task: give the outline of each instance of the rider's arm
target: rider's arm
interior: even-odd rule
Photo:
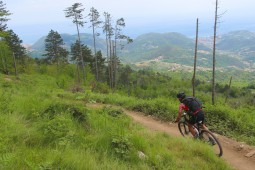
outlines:
[[[181,118],[183,110],[188,110],[188,107],[186,106],[182,103],[179,105],[179,110],[178,115],[175,121],[176,122],[178,122]]]

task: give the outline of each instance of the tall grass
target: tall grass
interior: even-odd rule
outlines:
[[[228,136],[248,143],[249,144],[255,145],[255,127],[254,123],[255,119],[255,115],[253,114],[254,106],[237,108],[233,108],[223,102],[218,104],[214,105],[204,103],[205,107],[204,110],[206,114],[206,123],[211,130],[220,134]],[[99,94],[87,92],[86,94],[82,94],[76,99],[82,99],[86,98],[89,99],[88,102],[99,102],[103,103],[119,105],[130,110],[139,111],[149,115],[152,115],[166,121],[173,121],[177,117],[179,101],[174,98],[170,98],[160,97],[153,99],[140,99],[133,97],[124,96],[116,93],[112,94]],[[206,101],[204,96],[201,96],[202,102]]]
[[[84,106],[84,102],[103,101],[117,103],[126,107],[134,107],[135,103],[132,98],[125,97],[117,96],[105,96],[80,93],[76,94],[66,91],[57,85],[57,80],[49,76],[33,76],[21,75],[19,80],[13,79],[0,87],[1,98],[0,123],[0,169],[140,169],[194,169],[194,167],[200,167],[200,169],[230,169],[223,160],[215,156],[208,146],[197,142],[184,140],[181,138],[174,138],[163,133],[153,133],[136,124],[119,109],[108,107],[100,109],[89,109]],[[160,99],[154,105],[155,111],[162,106],[163,110],[156,113],[165,112],[165,108],[170,109],[167,103]],[[152,108],[148,109],[149,113],[154,112]],[[152,105],[153,101],[149,104]]]

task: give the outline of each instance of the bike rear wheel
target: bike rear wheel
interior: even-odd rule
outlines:
[[[180,121],[179,123],[178,121],[178,126],[179,130],[182,135],[182,136],[186,137],[193,138],[193,136],[191,132],[189,130],[188,126],[186,122]]]
[[[213,147],[213,149],[217,156],[221,157],[223,154],[222,146],[221,145],[219,141],[216,137],[211,131],[203,129],[202,131],[201,129],[200,138],[200,139],[206,143],[207,143]]]

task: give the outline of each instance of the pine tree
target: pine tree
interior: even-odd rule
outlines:
[[[103,29],[104,34],[105,32],[106,38],[107,54],[108,71],[109,77],[109,84],[112,89],[113,87],[113,64],[112,60],[113,56],[113,47],[112,36],[114,35],[111,20],[112,19],[110,14],[106,12],[104,12],[105,19]]]
[[[93,61],[93,57],[92,54],[91,49],[89,49],[86,45],[82,44],[80,45],[79,41],[78,40],[73,44],[71,46],[71,61],[75,61],[80,68],[82,66],[82,62],[80,58],[80,53],[81,55],[80,48],[81,46],[82,53],[82,57],[85,62],[86,60],[88,64],[89,63],[95,62]]]
[[[49,63],[57,63],[57,67],[58,66],[62,63],[67,63],[68,59],[68,51],[61,46],[64,45],[63,39],[62,39],[60,34],[56,31],[51,30],[47,36],[45,40],[45,49],[46,53],[42,55],[45,56],[46,56],[46,61]]]
[[[6,41],[10,48],[17,58],[21,58],[22,57],[26,54],[26,50],[25,49],[22,45],[22,39],[21,41],[17,34],[14,33],[13,30],[8,30],[7,32],[8,34],[6,38],[5,36],[5,41]]]
[[[6,41],[0,40],[0,55],[1,63],[0,68],[1,72],[7,75],[9,75],[11,71],[10,72],[12,65],[12,52]]]
[[[85,79],[85,68],[84,61],[82,56],[83,56],[81,48],[81,42],[80,35],[79,26],[83,27],[84,24],[82,12],[84,11],[84,8],[81,7],[84,6],[80,3],[75,3],[70,7],[69,7],[64,10],[65,11],[65,15],[67,18],[71,18],[74,20],[72,21],[76,26],[76,27],[78,35],[78,40],[80,51],[79,49],[80,55],[79,54],[82,65],[83,77],[84,81]],[[80,83],[80,77],[78,73],[78,80]],[[79,68],[77,64],[77,69]],[[79,71],[78,69],[77,71]]]
[[[117,20],[115,24],[114,42],[113,54],[112,61],[113,78],[113,86],[115,87],[117,84],[117,78],[118,66],[120,62],[119,58],[117,54],[117,43],[119,40],[120,49],[123,49],[124,47],[123,41],[127,41],[127,43],[130,43],[134,41],[129,37],[123,34],[122,35],[122,30],[125,26],[125,22],[123,18],[121,18]]]
[[[17,61],[19,61],[21,65],[22,63],[23,68],[25,68],[25,63],[26,55],[25,57],[26,52],[25,48],[20,44],[22,44],[22,40],[19,39],[18,35],[13,32],[13,30],[9,30],[5,33],[7,33],[7,35],[4,39],[10,48],[10,49],[12,52],[14,66],[15,72],[16,77],[18,73],[17,65]]]
[[[103,21],[99,21],[99,18],[100,16],[98,12],[95,8],[92,7],[90,10],[90,15],[89,13],[90,19],[90,21],[92,25],[91,27],[92,27],[93,34],[94,50],[95,64],[96,76],[97,82],[99,79],[99,72],[97,62],[98,64],[97,59],[97,57],[96,52],[97,54],[96,50],[97,52],[96,47],[96,36],[100,35],[97,33],[96,32],[96,28],[100,27],[99,26],[102,22]]]
[[[9,19],[6,17],[12,14],[7,10],[5,6],[6,4],[3,3],[3,1],[0,1],[0,32],[5,31],[7,29],[7,25],[6,23]]]
[[[95,64],[94,60],[95,61],[94,57],[92,61],[90,64],[92,72],[96,75],[98,73],[100,75],[101,75],[98,80],[99,81],[103,80],[102,76],[104,75],[105,67],[106,69],[105,64],[105,62],[106,58],[103,58],[102,53],[101,51],[97,51],[96,55],[97,59],[97,71],[95,65]]]

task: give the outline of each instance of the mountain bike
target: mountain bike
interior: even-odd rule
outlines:
[[[214,151],[215,152],[217,156],[221,157],[223,154],[222,146],[221,145],[219,141],[216,137],[211,131],[206,129],[202,129],[202,124],[196,124],[192,126],[198,135],[198,137],[197,138],[205,143],[206,143],[212,146]],[[188,123],[189,117],[186,112],[184,112],[181,119],[178,123],[178,127],[180,132],[182,135],[182,136],[187,137],[194,138],[190,131],[189,132]]]

